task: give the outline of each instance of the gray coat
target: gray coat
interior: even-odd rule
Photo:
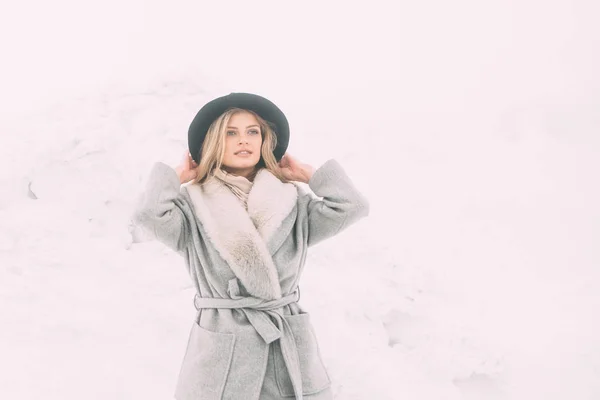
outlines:
[[[297,289],[309,247],[331,237],[369,213],[368,200],[358,191],[338,162],[332,158],[315,171],[308,184],[314,194],[295,183],[282,183],[266,169],[260,170],[256,176],[248,198],[247,211],[233,193],[215,178],[203,184],[180,184],[176,171],[162,162],[155,163],[132,216],[132,222],[184,257],[186,266],[197,291],[195,303],[199,311],[192,327],[185,356],[180,371],[175,395],[178,400],[258,399],[267,368],[269,353],[272,358],[269,364],[274,366],[274,379],[282,397],[300,398],[324,391],[331,383],[321,358],[309,314],[298,305]]]

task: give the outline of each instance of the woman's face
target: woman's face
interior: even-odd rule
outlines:
[[[231,117],[226,131],[225,148],[225,152],[223,160],[223,165],[225,170],[230,173],[247,177],[251,175],[260,159],[261,155],[262,136],[258,122],[253,114],[246,112],[238,112]]]

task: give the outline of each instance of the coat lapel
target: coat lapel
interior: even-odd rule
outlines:
[[[217,179],[209,179],[203,184],[191,184],[186,187],[192,201],[196,214],[203,226],[208,238],[249,293],[253,296],[270,300],[282,297],[278,273],[267,244],[275,239],[275,234],[285,218],[290,214],[296,204],[298,194],[295,184],[282,182],[266,169],[261,169],[257,174],[248,197],[248,211],[246,211],[235,195]]]
[[[273,240],[273,236],[281,225],[283,221],[290,213],[296,204],[298,196],[298,191],[295,185],[291,183],[283,183],[266,169],[261,169],[255,178],[253,186],[248,197],[248,213],[261,237],[266,244]]]

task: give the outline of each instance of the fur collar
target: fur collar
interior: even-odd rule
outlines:
[[[194,207],[195,212],[211,242],[249,293],[253,296],[269,300],[282,298],[279,276],[271,255],[269,243],[276,241],[275,234],[296,204],[298,196],[298,190],[295,184],[282,182],[265,168],[258,171],[248,197],[248,211],[244,208],[237,197],[218,179],[209,179],[203,184],[196,183],[186,186]]]

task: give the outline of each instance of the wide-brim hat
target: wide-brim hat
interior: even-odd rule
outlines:
[[[270,123],[277,138],[276,146],[273,152],[277,161],[280,161],[286,151],[289,141],[289,124],[287,119],[283,112],[271,101],[259,95],[247,93],[231,93],[231,94],[217,98],[207,103],[200,109],[191,123],[188,132],[188,148],[192,157],[196,163],[200,163],[200,151],[210,125],[222,114],[230,108],[237,108],[249,110],[254,112],[262,118]]]

